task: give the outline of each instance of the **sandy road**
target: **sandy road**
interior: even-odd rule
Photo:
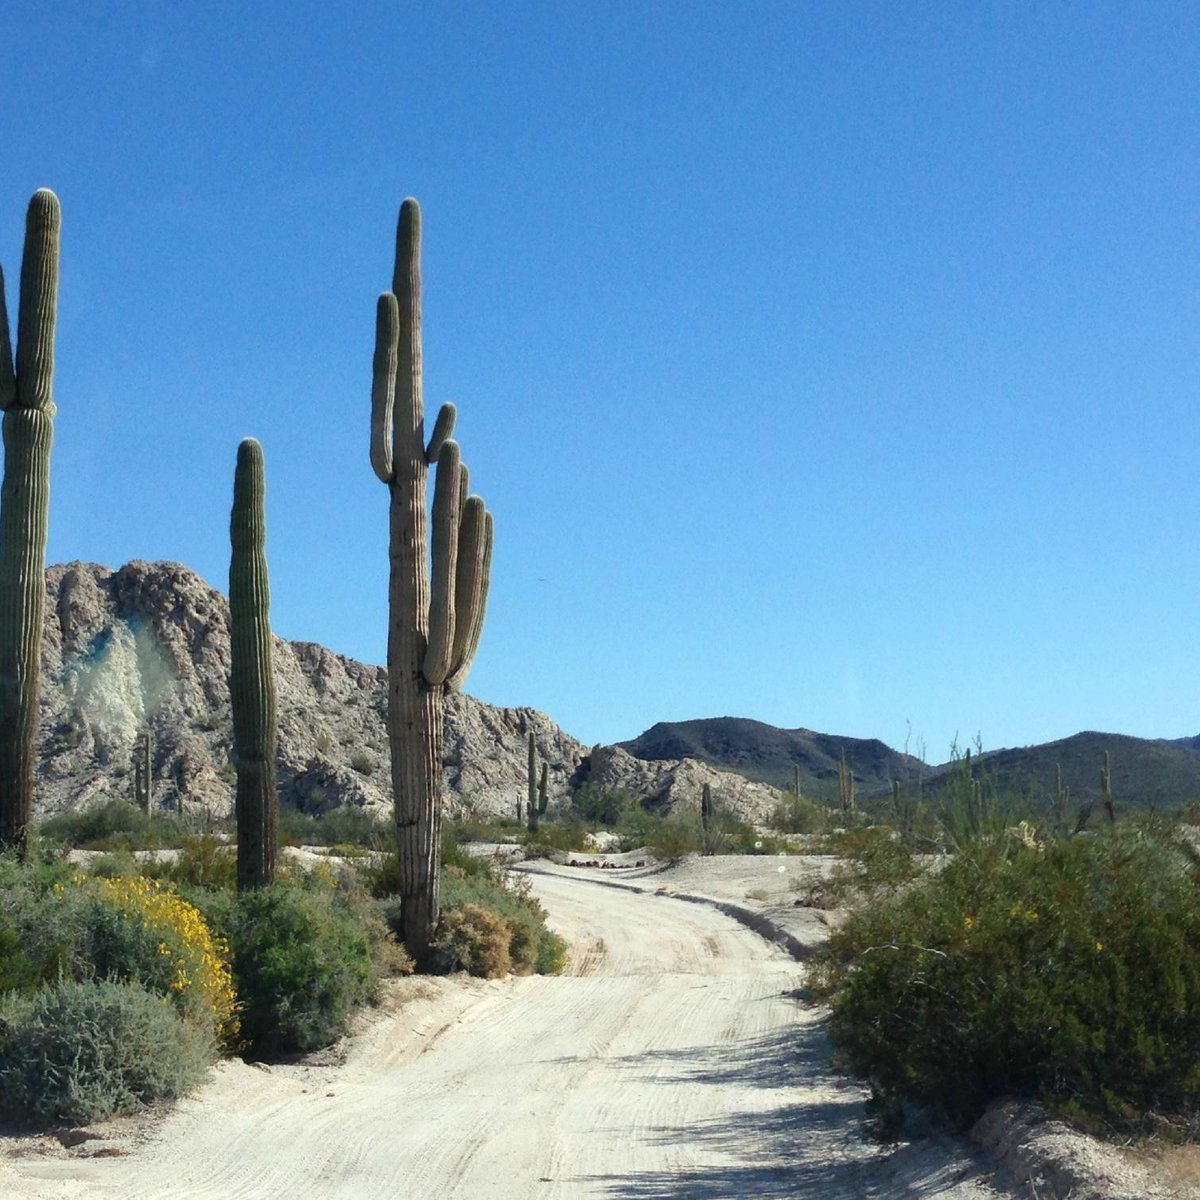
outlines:
[[[663,896],[631,894],[581,880],[543,875],[534,882],[555,926],[573,943],[572,974],[502,981],[408,981],[406,1002],[374,1016],[341,1065],[263,1068],[225,1063],[207,1087],[134,1139],[90,1142],[69,1154],[0,1157],[0,1195],[18,1200],[311,1197],[315,1200],[608,1197],[614,1200],[776,1198],[944,1197],[965,1200],[1014,1194],[983,1181],[987,1168],[960,1143],[942,1139],[886,1151],[864,1136],[862,1092],[831,1073],[820,1016],[793,998],[802,970],[779,950],[716,911]]]

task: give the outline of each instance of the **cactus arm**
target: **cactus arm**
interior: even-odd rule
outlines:
[[[456,649],[456,665],[446,681],[447,690],[458,692],[469,673],[481,636],[488,596],[494,534],[494,521],[491,513],[483,509],[482,548],[478,555],[467,560],[467,569],[473,571],[474,575],[471,585],[472,600],[468,603],[469,614],[461,617],[466,633],[460,649]],[[477,567],[470,566],[475,562],[479,563]]]
[[[376,320],[376,340],[373,362],[371,436],[370,457],[372,466],[378,478],[388,484],[395,478],[392,450],[393,406],[398,366],[399,313],[396,297],[390,293],[383,293],[377,301]]]
[[[270,598],[265,543],[264,495],[265,475],[262,447],[253,439],[245,439],[238,448],[230,531],[232,551],[230,573],[231,670],[230,685],[237,777],[236,801],[238,854],[237,871],[239,891],[266,886],[274,880],[276,851],[277,803],[275,768],[276,732],[276,705],[269,609]]]
[[[443,444],[452,436],[457,416],[456,406],[451,403],[444,403],[439,410],[425,455],[426,462],[432,464],[437,462]]]
[[[470,473],[465,463],[460,463],[459,496],[459,503],[460,521],[465,512],[465,507],[470,494]]]
[[[455,633],[455,587],[459,547],[459,490],[461,458],[458,443],[450,440],[443,443],[437,464],[432,516],[432,570],[429,621],[429,637],[422,672],[429,684],[442,684],[450,672]]]
[[[482,576],[486,512],[482,499],[476,496],[467,499],[460,522],[457,569],[455,583],[455,623],[450,675],[456,675],[462,666],[471,636],[478,623],[478,611],[482,590]]]
[[[538,811],[539,815],[544,815],[548,805],[548,763],[542,762],[541,771],[538,787]]]
[[[11,337],[5,295],[5,282],[2,268],[0,268],[0,411],[7,411],[16,400],[16,379],[13,361]]]

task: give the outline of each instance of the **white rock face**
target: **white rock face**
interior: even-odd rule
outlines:
[[[182,564],[134,561],[118,570],[77,562],[49,567],[42,664],[41,769],[37,792],[37,817],[133,795],[133,754],[139,733],[149,725],[153,743],[153,801],[158,808],[230,813],[234,794],[229,686],[230,644],[227,598]],[[614,747],[587,749],[543,714],[528,708],[497,708],[464,695],[447,700],[445,724],[446,804],[450,814],[514,815],[527,790],[527,736],[532,729],[539,758],[548,764],[550,806],[566,801],[585,780],[626,790],[665,812],[679,804],[698,808],[702,784],[711,782],[715,797],[746,818],[761,819],[775,803],[775,791],[693,761],[645,763]],[[333,653],[318,644],[274,639],[279,737],[277,762],[281,802],[313,813],[350,803],[385,813],[390,807],[385,670]]]

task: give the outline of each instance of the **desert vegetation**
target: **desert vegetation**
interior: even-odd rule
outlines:
[[[883,824],[845,837],[847,859],[830,886],[851,913],[812,968],[812,997],[831,1007],[831,1032],[843,1065],[870,1082],[884,1126],[893,1127],[916,1107],[960,1126],[972,1123],[992,1100],[1013,1097],[1034,1100],[1083,1127],[1120,1136],[1195,1137],[1199,1113],[1200,961],[1200,857],[1185,824],[1152,814],[1112,820],[1112,800],[1096,822],[1089,804],[1070,812],[1061,791],[1038,800],[1001,790],[967,754],[932,808],[910,798]],[[1107,793],[1108,762],[1100,765]]]

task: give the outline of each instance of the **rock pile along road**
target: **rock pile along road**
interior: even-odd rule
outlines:
[[[107,1137],[58,1154],[7,1154],[0,1162],[0,1194],[15,1200],[286,1197],[295,1200],[610,1197],[614,1200],[937,1197],[971,1200],[1010,1194],[965,1143],[942,1137],[892,1148],[878,1145],[865,1130],[864,1091],[832,1072],[821,1013],[795,999],[804,969],[776,947],[712,908],[546,870],[532,873],[534,890],[573,949],[567,975],[490,981],[405,979],[350,1044],[344,1062],[261,1068],[235,1060],[222,1065],[206,1087],[156,1122],[99,1128]]]

